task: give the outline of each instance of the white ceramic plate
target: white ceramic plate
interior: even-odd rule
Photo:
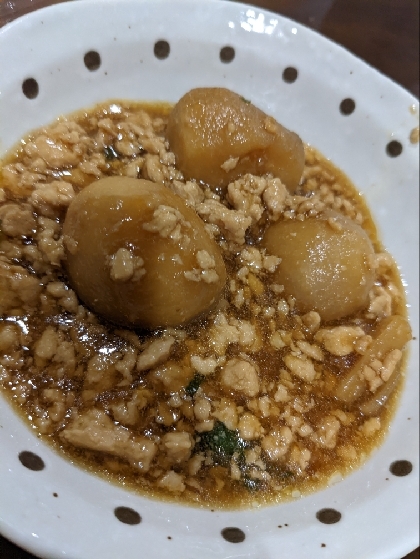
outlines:
[[[396,258],[405,281],[414,336],[405,390],[386,442],[361,469],[333,487],[288,504],[243,512],[213,512],[149,500],[125,491],[73,466],[37,439],[4,401],[0,399],[0,533],[44,558],[99,559],[134,558],[211,559],[235,558],[264,559],[399,559],[418,545],[418,497],[419,465],[418,438],[418,144],[410,143],[410,133],[418,124],[418,101],[410,94],[338,46],[298,24],[274,14],[241,4],[210,0],[82,0],[58,5],[27,15],[0,30],[0,155],[27,132],[63,114],[111,98],[174,101],[194,86],[225,86],[237,91],[301,135],[346,172],[365,195],[377,221],[384,244]],[[35,452],[46,465],[40,472],[24,468],[17,456],[23,451]],[[115,507],[129,507],[141,515],[141,522],[131,526],[116,519]],[[325,525],[317,519],[317,512],[328,507],[341,512],[341,521]],[[390,464],[402,459],[413,466],[410,474],[399,478],[390,472]],[[92,72],[83,63],[87,51],[99,52],[101,65]],[[38,95],[32,99],[25,96],[21,85],[30,77],[38,83]],[[153,53],[156,41],[167,41],[170,55],[160,59]],[[355,109],[350,115],[341,114],[340,103],[348,98],[355,100]],[[295,67],[298,77],[292,84],[282,79],[285,68]],[[395,158],[387,154],[387,144],[398,141],[403,151]],[[229,62],[220,61],[221,48],[233,47],[235,57]],[[240,529],[223,534],[229,538],[239,534],[244,541],[234,543],[224,538],[222,532],[227,527]]]

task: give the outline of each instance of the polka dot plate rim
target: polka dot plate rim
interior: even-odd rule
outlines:
[[[139,548],[147,557],[200,558],[246,557],[252,559],[282,557],[348,559],[361,556],[384,559],[401,557],[418,545],[418,212],[418,144],[413,140],[418,122],[418,99],[337,45],[297,23],[259,8],[220,0],[119,0],[77,0],[40,10],[15,21],[0,30],[0,155],[29,131],[65,113],[111,98],[175,101],[189,88],[202,85],[217,85],[232,88],[294,130],[346,172],[365,195],[377,222],[383,243],[396,258],[406,284],[410,318],[416,340],[412,341],[405,388],[387,439],[362,468],[335,485],[287,504],[242,511],[211,511],[155,501],[134,494],[78,469],[36,438],[0,395],[0,533],[43,558],[106,559],[138,557]],[[396,188],[406,196],[393,196]]]

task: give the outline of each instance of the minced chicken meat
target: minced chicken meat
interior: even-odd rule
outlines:
[[[224,187],[213,188],[194,179],[185,180],[165,137],[169,108],[114,101],[64,118],[26,137],[2,165],[0,189],[0,379],[5,394],[21,411],[35,431],[76,463],[147,495],[212,507],[238,507],[286,500],[323,486],[359,465],[384,436],[401,376],[403,347],[408,338],[402,286],[393,259],[381,249],[368,209],[347,178],[310,147],[305,147],[305,167],[300,185],[293,193],[273,174],[244,174]],[[66,251],[77,251],[71,239],[63,239],[62,226],[69,204],[87,185],[107,176],[142,178],[163,185],[185,201],[203,221],[207,234],[218,243],[229,276],[221,297],[205,316],[185,325],[144,331],[108,323],[82,303],[68,280],[65,267]],[[270,222],[305,221],[331,209],[365,229],[375,247],[369,265],[375,277],[364,309],[338,320],[325,320],[315,308],[300,311],[296,300],[275,277],[281,258],[261,247],[260,241]],[[122,247],[108,258],[108,273],[114,282],[141,281],[147,272],[143,260]],[[197,252],[196,268],[184,274],[189,281],[215,282],[214,258],[205,250]],[[390,329],[402,328],[406,332],[397,348],[384,339]],[[236,159],[227,157],[223,167],[230,171],[236,166]],[[339,220],[328,218],[332,229],[341,227]],[[161,227],[158,214],[148,228]],[[347,396],[350,384],[355,397]]]

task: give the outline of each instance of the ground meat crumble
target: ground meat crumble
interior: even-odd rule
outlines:
[[[357,465],[380,439],[389,419],[385,411],[366,418],[357,407],[342,406],[331,396],[338,381],[369,348],[375,323],[403,309],[404,297],[394,262],[379,246],[366,206],[345,178],[312,149],[306,147],[306,165],[299,190],[292,196],[277,177],[244,175],[221,192],[182,177],[165,138],[166,108],[113,102],[57,122],[29,136],[3,166],[0,187],[0,378],[6,393],[17,403],[35,430],[72,458],[146,494],[212,506],[236,506],[288,499],[327,482],[333,472],[345,472]],[[61,226],[68,205],[81,189],[99,178],[111,175],[145,178],[165,185],[188,203],[204,221],[208,233],[219,243],[230,275],[223,298],[203,321],[181,328],[168,328],[149,333],[126,330],[106,324],[82,304],[68,284],[62,265],[65,255]],[[257,246],[262,226],[279,219],[305,220],[327,209],[334,209],[366,227],[375,243],[376,254],[370,265],[377,275],[366,310],[338,323],[324,324],[315,310],[299,315],[294,302],[272,278],[280,260]],[[364,365],[361,374],[371,394],[382,388],[402,361],[402,351],[395,350]],[[165,237],[188,243],[186,232],[191,226],[174,208],[160,206],[146,227]],[[146,274],[142,261],[122,246],[109,260],[109,274],[117,283]],[[184,275],[191,282],[214,282],[218,279],[213,258],[205,251],[196,252],[196,266]],[[237,161],[228,157],[222,167],[233,169]]]

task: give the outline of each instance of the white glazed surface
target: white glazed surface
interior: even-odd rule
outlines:
[[[211,0],[84,0],[57,5],[22,17],[0,30],[0,156],[27,132],[64,114],[111,98],[174,101],[195,86],[224,86],[233,89],[301,135],[347,173],[368,200],[385,246],[396,259],[407,287],[410,319],[416,339],[412,342],[405,389],[387,439],[362,468],[334,486],[290,503],[248,511],[214,512],[148,500],[77,469],[36,438],[0,395],[0,533],[44,558],[95,559],[137,558],[208,559],[240,558],[259,559],[363,559],[399,559],[418,545],[419,530],[418,341],[418,146],[409,142],[410,131],[418,125],[418,100],[337,45],[298,24],[274,14],[242,4]],[[47,464],[40,473],[25,469],[17,459],[22,449],[36,452]],[[130,506],[142,516],[142,522],[134,527],[117,521],[113,512],[116,506]],[[339,523],[324,526],[316,518],[316,512],[327,507],[342,512]],[[389,465],[396,460],[409,460],[414,466],[411,474],[402,478],[391,475]],[[100,52],[102,64],[96,72],[88,71],[83,62],[84,54],[91,49]],[[238,527],[246,534],[243,543],[229,543],[221,537],[222,528]],[[22,92],[22,82],[30,76],[39,82],[39,96],[29,101]],[[170,56],[162,61],[153,56],[153,45],[162,38],[170,44]],[[354,98],[357,110],[345,117],[338,111],[342,98]],[[386,154],[386,144],[393,139],[400,141],[404,152],[393,159]],[[221,63],[218,52],[226,44],[235,48],[235,59],[229,63]],[[284,83],[281,72],[290,65],[298,69],[298,79],[292,84]]]

